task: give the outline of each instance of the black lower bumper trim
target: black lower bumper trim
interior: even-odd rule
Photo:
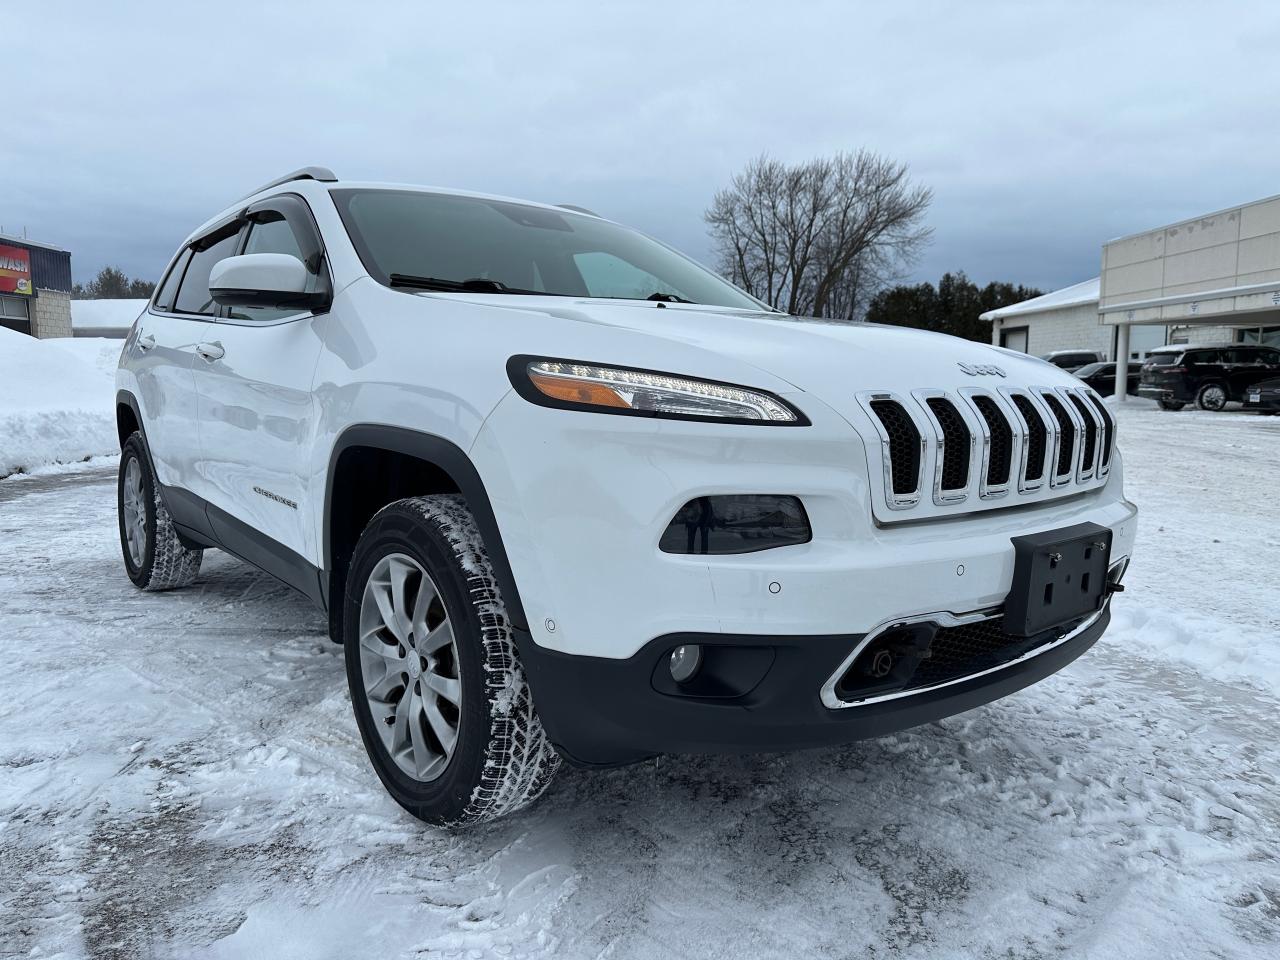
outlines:
[[[820,700],[820,689],[865,635],[769,636],[710,634],[673,634],[653,640],[631,658],[621,660],[563,654],[540,647],[523,630],[516,633],[518,647],[543,722],[552,741],[569,762],[584,766],[619,765],[664,753],[683,754],[747,753],[829,746],[879,736],[953,715],[1001,698],[1057,672],[1091,647],[1109,625],[1109,610],[1104,610],[1095,623],[1064,643],[980,677],[902,697],[837,709],[827,708]],[[672,695],[655,689],[652,677],[676,645],[693,644],[742,648],[772,648],[772,665],[752,690],[732,699]]]

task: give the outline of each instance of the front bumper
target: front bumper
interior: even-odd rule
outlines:
[[[566,655],[540,648],[524,633],[517,633],[518,645],[547,734],[568,762],[581,766],[609,766],[633,762],[658,754],[748,753],[830,746],[883,735],[957,714],[1013,693],[1060,670],[1093,646],[1109,624],[1109,602],[1092,622],[1062,642],[987,673],[932,689],[833,709],[823,703],[821,691],[865,635],[787,636],[684,634],[657,638],[627,660]],[[654,680],[665,668],[669,650],[683,643],[732,646],[740,649],[768,651],[773,655],[763,679],[745,696],[718,700],[676,696],[656,690]]]
[[[658,637],[681,634],[813,637],[863,635],[888,620],[944,610],[958,614],[999,607],[1010,592],[1015,563],[1011,538],[1091,522],[1112,529],[1114,556],[1132,554],[1137,509],[1123,497],[1123,463],[1117,450],[1106,486],[1050,501],[915,522],[878,523],[869,511],[872,494],[864,445],[848,423],[810,397],[802,405],[814,425],[798,429],[667,422],[545,409],[512,396],[494,411],[470,452],[489,494],[533,641],[541,651],[627,661]],[[813,529],[811,542],[732,556],[686,556],[661,552],[658,542],[668,522],[690,498],[725,494],[784,494],[801,498]]]

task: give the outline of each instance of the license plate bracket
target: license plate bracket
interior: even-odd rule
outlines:
[[[1030,637],[1082,618],[1098,610],[1105,596],[1113,533],[1109,528],[1093,523],[1082,523],[1074,526],[1012,538],[1015,554],[1013,584],[1004,610],[1004,629],[1012,635]]]

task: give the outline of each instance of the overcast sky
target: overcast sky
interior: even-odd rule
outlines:
[[[253,187],[300,165],[327,164],[343,177],[432,184],[584,205],[711,259],[701,214],[713,194],[746,161],[763,150],[791,162],[864,146],[902,161],[936,194],[928,219],[936,237],[914,273],[921,280],[960,268],[980,282],[1001,278],[1051,289],[1096,275],[1103,240],[1280,192],[1280,14],[1275,3],[854,3],[758,2],[392,3],[132,2],[42,0],[24,7],[4,46],[6,120],[0,142],[0,228],[70,248],[78,281],[108,262],[153,280],[187,231]]]

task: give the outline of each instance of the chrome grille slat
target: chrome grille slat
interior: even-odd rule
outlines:
[[[967,387],[952,390],[918,389],[905,396],[886,391],[866,391],[857,397],[878,436],[882,478],[882,504],[893,510],[926,514],[967,512],[966,501],[1011,497],[1008,505],[1056,498],[1099,486],[1108,476],[1115,440],[1115,420],[1094,392],[1085,387],[1001,387],[994,389]],[[931,496],[923,494],[928,476]]]

